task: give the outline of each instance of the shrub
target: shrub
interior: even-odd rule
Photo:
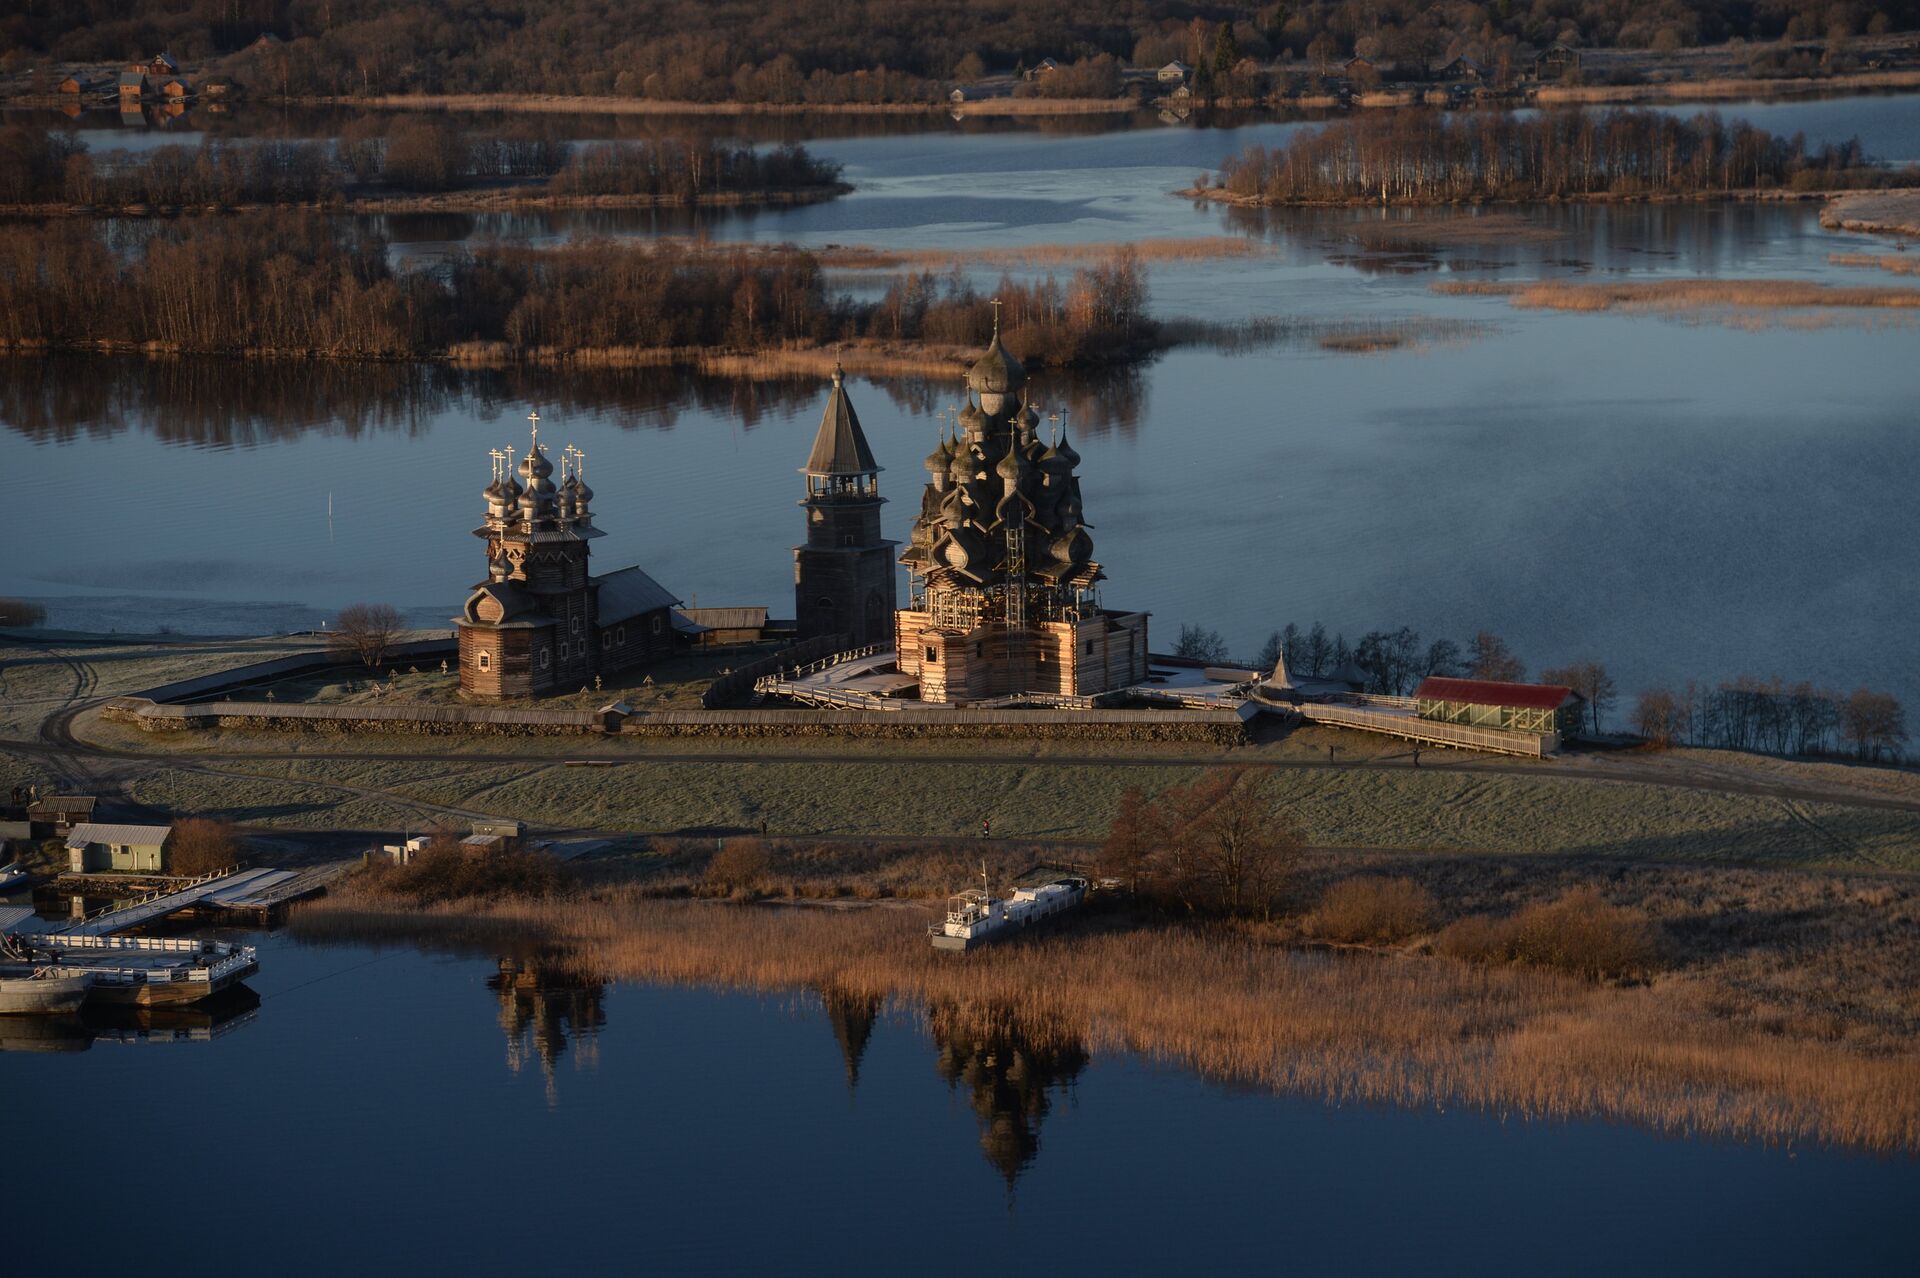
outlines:
[[[1504,920],[1470,915],[1445,928],[1435,942],[1439,952],[1470,962],[1509,963],[1550,968],[1596,980],[1636,978],[1651,970],[1657,959],[1656,935],[1648,916],[1640,910],[1610,905],[1591,885],[1570,889],[1552,901],[1530,905]]]
[[[1407,878],[1358,877],[1337,882],[1328,889],[1317,908],[1302,923],[1308,935],[1323,939],[1348,943],[1401,941],[1427,930],[1437,907],[1430,892]]]
[[[166,850],[166,867],[169,873],[185,876],[198,876],[236,864],[240,858],[243,844],[234,826],[226,822],[204,818],[189,818],[175,823]]]
[[[467,851],[451,835],[436,836],[410,863],[395,867],[375,862],[367,884],[377,892],[401,897],[423,906],[466,898],[543,897],[552,894],[560,884],[559,863],[544,853],[520,850]]]
[[[37,626],[44,622],[46,613],[43,606],[29,601],[12,598],[0,598],[0,626],[21,627]]]
[[[770,859],[765,846],[757,839],[736,839],[726,844],[709,862],[705,872],[705,881],[712,887],[728,892],[749,891],[758,887],[769,869]]]

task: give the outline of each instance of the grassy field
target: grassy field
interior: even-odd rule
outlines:
[[[540,828],[713,834],[759,832],[786,835],[971,837],[986,817],[998,838],[1099,841],[1128,785],[1152,791],[1195,779],[1201,763],[1055,764],[1032,760],[902,764],[878,760],[650,762],[611,768],[574,768],[558,764],[316,758],[146,769],[131,785],[139,802],[265,826],[335,828],[417,828],[430,813],[485,813],[520,819]],[[1317,768],[1272,770],[1259,781],[1314,845],[1863,869],[1920,869],[1920,814],[1624,781],[1573,785],[1546,775]]]

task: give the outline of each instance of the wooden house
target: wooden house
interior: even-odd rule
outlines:
[[[1024,78],[1029,81],[1038,80],[1056,72],[1060,69],[1060,65],[1054,58],[1048,57],[1042,59],[1040,63],[1025,72]]]
[[[160,97],[169,102],[182,102],[189,96],[191,91],[186,81],[178,76],[171,76],[157,82],[155,87]]]
[[[68,75],[56,83],[56,92],[65,95],[78,95],[91,91],[93,84],[74,75]]]
[[[1155,73],[1157,82],[1164,88],[1168,89],[1187,84],[1190,79],[1192,68],[1177,59],[1160,67]]]
[[[123,107],[130,102],[138,104],[147,94],[149,89],[148,79],[144,71],[137,69],[129,69],[121,71],[117,80],[117,91]]]
[[[768,610],[764,607],[683,608],[680,612],[695,628],[695,642],[701,647],[721,647],[757,643],[765,637]]]
[[[167,865],[167,849],[172,833],[171,825],[151,825],[82,823],[73,827],[67,838],[70,871],[76,873],[104,870],[140,873],[163,873]]]
[[[153,79],[160,80],[178,76],[180,69],[177,63],[165,53],[158,53],[144,67],[145,72]]]
[[[51,795],[35,801],[27,807],[27,817],[36,829],[36,837],[65,837],[75,825],[92,821],[98,800],[92,795]]]
[[[1478,84],[1486,82],[1489,77],[1487,69],[1475,60],[1461,55],[1453,59],[1438,69],[1435,75],[1438,80],[1449,83]]]
[[[1560,80],[1580,70],[1581,56],[1578,51],[1562,43],[1556,42],[1536,56],[1533,63],[1533,75],[1536,80],[1545,81]]]

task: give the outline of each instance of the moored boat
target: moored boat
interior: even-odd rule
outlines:
[[[86,999],[93,984],[93,974],[61,967],[6,964],[0,966],[0,1015],[45,1015],[76,1011]]]
[[[1036,885],[1018,888],[1007,898],[994,898],[982,872],[983,889],[968,889],[949,898],[943,920],[929,925],[930,940],[935,949],[964,951],[1026,929],[1083,904],[1090,886],[1089,879],[1072,874]]]

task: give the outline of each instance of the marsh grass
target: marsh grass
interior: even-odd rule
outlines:
[[[933,952],[925,941],[926,908],[833,910],[657,900],[625,888],[583,897],[509,900],[421,914],[341,900],[320,902],[295,916],[296,936],[314,942],[372,943],[518,931],[554,944],[583,969],[618,979],[763,991],[831,990],[903,1006],[1016,1009],[1018,1017],[1099,1051],[1132,1051],[1214,1077],[1327,1099],[1473,1108],[1537,1118],[1605,1117],[1672,1131],[1785,1141],[1810,1140],[1885,1151],[1920,1151],[1920,1071],[1910,1024],[1896,1048],[1835,1033],[1831,1020],[1770,1021],[1740,1008],[1737,980],[1693,973],[1629,987],[1532,967],[1492,967],[1442,956],[1338,955],[1290,948],[1270,929],[1188,926],[1096,913],[1046,937],[957,957]],[[1913,918],[1913,892],[1902,886],[1872,905],[1853,903],[1875,926]],[[1813,966],[1833,963],[1829,945],[1814,955]]]
[[[1444,295],[1506,297],[1514,307],[1571,311],[1604,311],[1616,309],[1677,310],[1720,308],[1920,308],[1920,290],[1903,288],[1841,287],[1797,280],[1763,280],[1678,279],[1674,280],[1602,282],[1594,283],[1558,281],[1441,281],[1431,287]]]
[[[1901,254],[1867,254],[1833,253],[1826,258],[1831,265],[1859,268],[1877,269],[1896,275],[1920,275],[1920,256]]]

